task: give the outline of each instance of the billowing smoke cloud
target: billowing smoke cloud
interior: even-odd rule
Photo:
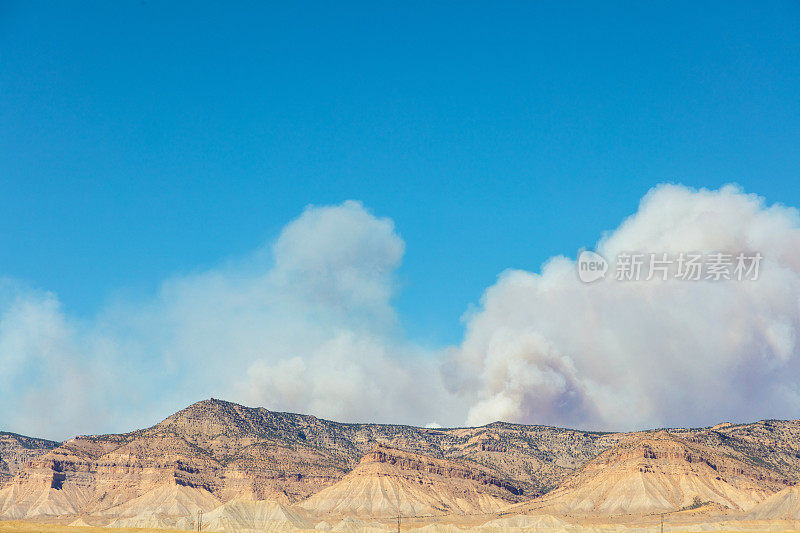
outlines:
[[[540,274],[509,270],[484,294],[481,308],[467,319],[467,331],[462,345],[452,349],[445,371],[450,389],[467,397],[479,396],[467,413],[470,425],[502,420],[621,429],[669,425],[701,425],[720,421],[800,416],[800,363],[797,334],[800,323],[800,233],[797,210],[776,206],[766,207],[762,199],[729,186],[717,191],[694,191],[678,186],[663,186],[653,189],[642,201],[637,213],[599,241],[597,251],[610,260],[622,253],[665,253],[730,251],[759,252],[763,255],[758,281],[689,281],[683,280],[617,281],[613,274],[597,284],[583,284],[578,278],[575,262],[564,257],[551,258]]]
[[[100,368],[100,361],[93,361],[95,346],[82,344],[82,340],[73,325],[68,324],[59,307],[57,299],[51,294],[32,291],[10,280],[5,280],[0,283],[1,304],[0,325],[0,418],[5,430],[26,426],[23,417],[37,421],[27,427],[43,428],[45,420],[73,419],[78,412],[90,417],[93,412],[94,382],[86,373],[87,368]]]
[[[147,425],[194,401],[212,396],[278,410],[292,410],[345,421],[377,420],[424,424],[453,411],[441,382],[434,357],[403,339],[391,301],[395,291],[395,273],[404,252],[404,243],[390,219],[375,217],[358,202],[349,201],[335,207],[308,207],[300,217],[288,224],[273,244],[220,268],[165,281],[156,297],[143,302],[116,302],[87,324],[72,320],[61,310],[55,295],[20,288],[9,281],[0,291],[5,296],[0,317],[0,381],[0,420],[4,429],[59,438],[80,432],[120,431]]]
[[[305,209],[270,245],[215,269],[166,280],[156,295],[139,301],[118,300],[90,320],[78,320],[62,310],[56,296],[7,279],[0,284],[0,429],[59,438],[82,432],[121,431],[144,426],[198,399],[213,396],[278,410],[292,410],[340,420],[444,425],[480,424],[496,420],[619,429],[669,425],[700,425],[721,421],[800,416],[798,333],[800,310],[800,219],[794,209],[765,205],[762,199],[730,187],[717,191],[694,191],[680,186],[660,186],[644,197],[638,212],[600,240],[596,251],[610,259],[622,252],[758,251],[764,256],[758,281],[616,281],[611,277],[589,285],[579,281],[573,259],[554,257],[537,273],[507,270],[484,294],[480,306],[465,317],[466,333],[460,345],[429,351],[404,338],[392,302],[396,290],[395,275],[406,247],[390,219],[376,217],[357,202]]]
[[[412,422],[422,411],[421,399],[415,400],[414,388],[418,386],[429,396],[443,391],[436,372],[415,370],[420,365],[432,365],[432,360],[401,338],[391,301],[395,287],[394,273],[402,258],[404,245],[391,220],[373,216],[359,203],[350,201],[335,207],[309,207],[299,218],[287,225],[268,253],[260,253],[241,264],[166,283],[154,312],[144,322],[154,325],[141,332],[142,337],[160,325],[162,332],[152,350],[164,352],[178,372],[192,371],[192,378],[176,380],[187,389],[187,398],[192,389],[274,409],[299,411],[347,421],[380,419]]]

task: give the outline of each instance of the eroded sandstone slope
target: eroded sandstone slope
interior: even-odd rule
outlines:
[[[659,439],[655,432],[623,433],[602,433],[502,423],[475,428],[428,429],[397,425],[337,423],[306,415],[275,412],[212,399],[191,405],[152,427],[124,434],[75,437],[47,451],[45,443],[25,458],[24,468],[17,458],[13,475],[0,488],[0,516],[23,518],[46,515],[79,514],[98,515],[150,494],[159,494],[166,487],[186,487],[202,491],[218,502],[271,500],[286,505],[301,502],[348,477],[355,478],[359,460],[370,464],[369,455],[377,446],[452,465],[440,479],[458,479],[457,471],[477,472],[514,498],[531,500],[560,486],[561,493],[571,487],[592,483],[591,469],[625,472],[644,448],[625,448],[642,439]],[[800,424],[796,421],[766,421],[743,425],[724,424],[711,428],[670,430],[670,446],[679,446],[674,453],[705,458],[687,470],[674,465],[684,480],[705,473],[708,468],[730,468],[739,473],[722,476],[726,483],[747,495],[712,499],[727,506],[744,507],[800,480]],[[624,491],[644,491],[646,500],[658,491],[634,479]],[[673,507],[685,504],[685,496],[672,494],[661,499]],[[619,497],[617,508],[633,505],[638,495]],[[386,469],[390,461],[377,461],[373,469]],[[398,466],[406,474],[415,469]],[[480,508],[472,502],[461,507]]]
[[[24,467],[32,459],[44,454],[57,447],[59,443],[53,441],[25,436],[7,432],[0,432],[0,486]]]
[[[473,513],[491,513],[522,499],[522,491],[506,480],[486,468],[453,460],[441,459],[422,454],[400,450],[383,445],[378,445],[362,457],[355,469],[334,485],[315,494],[300,504],[304,508],[314,513],[341,516],[393,517],[398,515],[415,516]]]
[[[653,433],[632,434],[616,446],[600,454],[564,480],[560,486],[542,497],[521,506],[527,509],[544,509],[562,514],[573,513],[597,514],[607,516],[631,513],[644,513],[673,511],[691,506],[694,502],[706,504],[713,503],[731,511],[747,511],[770,495],[793,484],[794,480],[780,473],[766,464],[747,464],[732,454],[722,453],[718,447],[712,447],[696,442],[703,439],[686,439],[666,431]]]

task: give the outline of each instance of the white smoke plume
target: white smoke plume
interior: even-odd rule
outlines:
[[[585,285],[577,278],[575,262],[562,256],[550,259],[539,274],[508,270],[484,293],[481,308],[468,318],[465,339],[459,347],[452,349],[445,370],[451,390],[467,397],[479,396],[469,409],[468,424],[482,424],[496,419],[599,428],[627,429],[671,425],[703,425],[721,421],[800,416],[800,362],[796,337],[800,323],[800,226],[796,209],[765,205],[763,199],[730,186],[717,191],[695,190],[666,184],[652,190],[641,202],[638,212],[600,240],[596,250],[607,259],[624,252],[680,253],[702,251],[759,251],[763,256],[758,281],[685,281],[679,280],[617,281],[612,275],[597,284]]]
[[[390,219],[374,217],[359,202],[349,201],[337,206],[310,207],[285,227],[274,243],[248,256],[215,269],[165,281],[157,295],[143,302],[117,301],[86,324],[73,320],[63,311],[54,295],[20,287],[9,280],[0,291],[5,297],[0,318],[0,420],[2,429],[57,438],[74,434],[126,430],[147,425],[195,401],[212,396],[277,410],[292,410],[345,421],[379,420],[389,422],[425,423],[449,411],[447,394],[430,354],[403,339],[391,301],[395,291],[395,273],[404,252],[404,244]]]
[[[390,219],[377,217],[357,202],[309,208],[288,224],[273,243],[218,268],[165,280],[157,294],[137,301],[116,300],[91,319],[77,320],[60,306],[56,295],[7,280],[0,282],[0,429],[56,438],[146,426],[195,400],[213,396],[278,410],[299,411],[339,420],[455,425],[487,423],[496,420],[613,429],[709,424],[721,421],[800,417],[800,361],[797,335],[800,324],[800,219],[795,209],[766,205],[763,199],[730,186],[714,192],[667,185],[656,187],[642,200],[638,212],[599,240],[596,251],[609,259],[622,252],[758,251],[764,256],[758,281],[693,282],[667,281],[616,282],[612,277],[589,285],[579,281],[573,259],[552,257],[539,272],[507,271],[484,293],[480,306],[465,317],[466,332],[461,344],[432,351],[420,348],[403,335],[392,301],[405,244]]]

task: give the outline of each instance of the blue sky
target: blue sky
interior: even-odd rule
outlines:
[[[355,198],[378,216],[391,217],[406,244],[396,305],[404,327],[417,342],[434,345],[457,342],[462,333],[461,315],[507,267],[537,271],[548,257],[561,253],[571,256],[636,211],[639,200],[656,183],[668,181],[715,188],[733,181],[771,201],[800,206],[800,8],[796,2],[409,2],[223,3],[191,2],[4,2],[0,11],[0,273],[57,294],[67,313],[90,317],[118,294],[146,297],[166,278],[212,267],[268,243],[309,204],[328,205]]]
[[[635,210],[639,197],[662,180],[712,188],[733,181],[774,201],[800,205],[800,60],[800,9],[794,2],[738,3],[562,3],[548,2],[298,3],[62,2],[4,2],[0,8],[0,228],[0,263],[3,273],[58,293],[67,309],[89,315],[115,291],[151,292],[165,276],[207,266],[248,251],[271,238],[306,205],[358,199],[379,215],[391,216],[408,244],[398,303],[408,330],[432,342],[453,341],[460,332],[459,315],[505,267],[535,269],[549,256],[593,245],[598,235]]]

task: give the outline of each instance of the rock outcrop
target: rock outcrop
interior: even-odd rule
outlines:
[[[459,513],[494,512],[519,499],[520,491],[506,480],[499,478],[484,468],[379,445],[363,456],[357,467],[336,484],[321,491],[300,504],[304,508],[317,514],[327,514],[338,516],[394,517],[398,515],[419,516]]]
[[[689,507],[694,503],[715,503],[734,511],[748,510],[770,494],[791,484],[791,480],[766,467],[748,464],[695,442],[691,442],[665,431],[655,433],[630,436],[618,445],[586,463],[579,471],[565,479],[557,489],[523,507],[534,509],[545,509],[562,514],[579,513],[609,516],[634,513],[671,512]]]
[[[52,441],[25,436],[7,432],[0,432],[0,486],[25,467],[29,461],[57,447],[60,443]]]

